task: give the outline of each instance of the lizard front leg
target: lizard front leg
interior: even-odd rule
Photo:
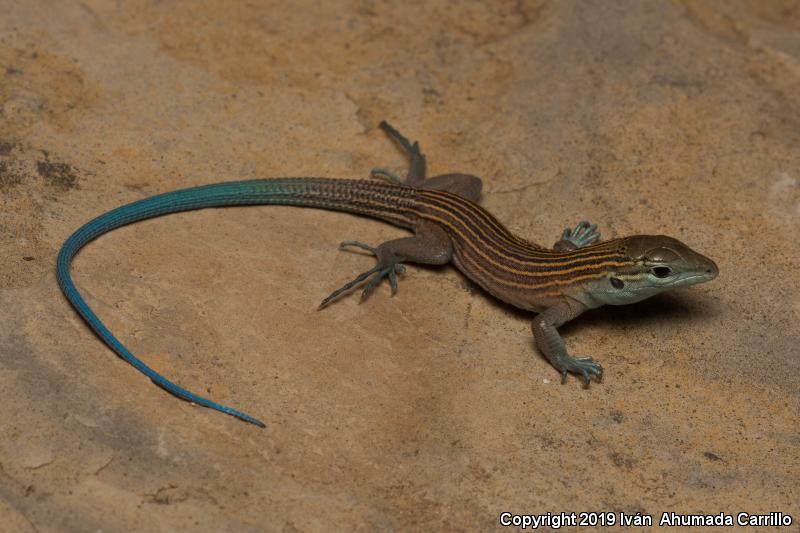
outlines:
[[[579,374],[582,378],[585,386],[589,385],[592,376],[596,376],[599,382],[602,378],[603,368],[590,358],[576,358],[569,355],[564,342],[557,330],[559,326],[583,313],[588,308],[575,300],[562,300],[536,316],[532,322],[532,329],[536,345],[549,361],[562,374],[562,383],[566,381],[567,373]]]
[[[597,230],[597,226],[586,221],[580,221],[573,231],[567,228],[563,231],[560,239],[553,245],[553,250],[559,252],[572,251],[589,245],[600,239],[600,234]]]
[[[376,266],[369,270],[362,273],[354,279],[332,293],[320,303],[319,309],[324,308],[344,294],[362,283],[366,282],[361,297],[362,302],[368,297],[383,278],[388,278],[393,295],[397,290],[397,275],[405,273],[405,267],[400,263],[407,262],[412,262],[424,264],[441,265],[450,262],[453,254],[453,249],[451,239],[441,227],[432,222],[420,221],[415,228],[415,236],[387,241],[375,247],[356,241],[343,241],[339,247],[356,247],[366,250],[374,255],[377,260]]]

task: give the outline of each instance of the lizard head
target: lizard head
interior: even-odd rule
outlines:
[[[639,235],[616,240],[617,251],[628,259],[627,265],[611,268],[605,277],[593,282],[590,291],[593,297],[601,304],[619,305],[637,302],[659,293],[672,289],[710,281],[719,275],[717,265],[710,259],[695,251],[676,239],[665,236]]]

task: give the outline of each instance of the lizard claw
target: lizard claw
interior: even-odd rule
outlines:
[[[368,245],[357,241],[348,241],[341,242],[340,249],[351,246],[359,248],[369,252],[378,258],[378,264],[371,269],[360,274],[355,278],[340,288],[334,291],[322,301],[317,310],[322,309],[331,303],[343,294],[347,292],[363,282],[368,280],[362,292],[360,300],[362,302],[367,299],[383,278],[388,278],[390,285],[392,295],[396,294],[398,285],[397,274],[405,274],[406,268],[395,259],[391,259],[387,260],[380,257],[377,248]]]
[[[566,382],[567,372],[580,375],[583,383],[584,387],[589,387],[591,382],[591,378],[595,377],[598,382],[602,381],[603,371],[602,366],[598,363],[594,362],[592,358],[588,357],[580,358],[569,357],[564,360],[560,369],[562,377],[562,384]]]
[[[589,223],[588,221],[581,221],[576,226],[574,230],[567,228],[563,231],[561,239],[571,242],[578,248],[584,247],[596,241],[600,238],[600,234],[597,230],[597,225]]]

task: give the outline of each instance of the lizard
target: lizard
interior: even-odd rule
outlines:
[[[73,259],[83,246],[101,235],[127,224],[168,214],[211,207],[254,205],[288,205],[347,212],[380,220],[412,231],[414,235],[391,240],[373,246],[357,241],[342,241],[340,248],[356,247],[365,250],[376,257],[376,265],[331,293],[318,307],[322,309],[343,295],[363,286],[361,300],[365,300],[384,278],[388,280],[393,295],[397,291],[398,276],[405,273],[404,263],[435,265],[453,264],[463,275],[496,298],[518,308],[536,313],[531,325],[535,345],[560,375],[563,384],[570,373],[578,375],[587,388],[593,378],[601,382],[604,368],[590,357],[571,357],[557,328],[588,310],[605,305],[619,305],[635,303],[668,290],[710,281],[719,274],[716,263],[674,238],[661,235],[637,235],[601,241],[597,226],[583,220],[573,229],[566,228],[551,249],[514,235],[493,215],[478,204],[483,182],[474,175],[455,173],[427,177],[426,158],[416,141],[412,143],[384,120],[379,127],[405,151],[410,163],[404,179],[385,169],[373,168],[370,179],[337,179],[313,177],[256,179],[216,183],[154,195],[122,206],[102,214],[79,228],[64,242],[56,260],[56,276],[62,292],[84,320],[112,350],[163,389],[184,400],[228,414],[263,428],[265,423],[245,413],[190,392],[156,372],[124,346],[89,307],[71,278],[70,267]]]

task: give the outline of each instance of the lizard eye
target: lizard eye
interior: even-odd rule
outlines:
[[[616,289],[622,289],[624,286],[624,282],[618,278],[614,277],[610,277],[610,284]]]
[[[671,268],[664,266],[659,266],[651,269],[651,272],[658,278],[665,278],[669,276],[672,272]]]

